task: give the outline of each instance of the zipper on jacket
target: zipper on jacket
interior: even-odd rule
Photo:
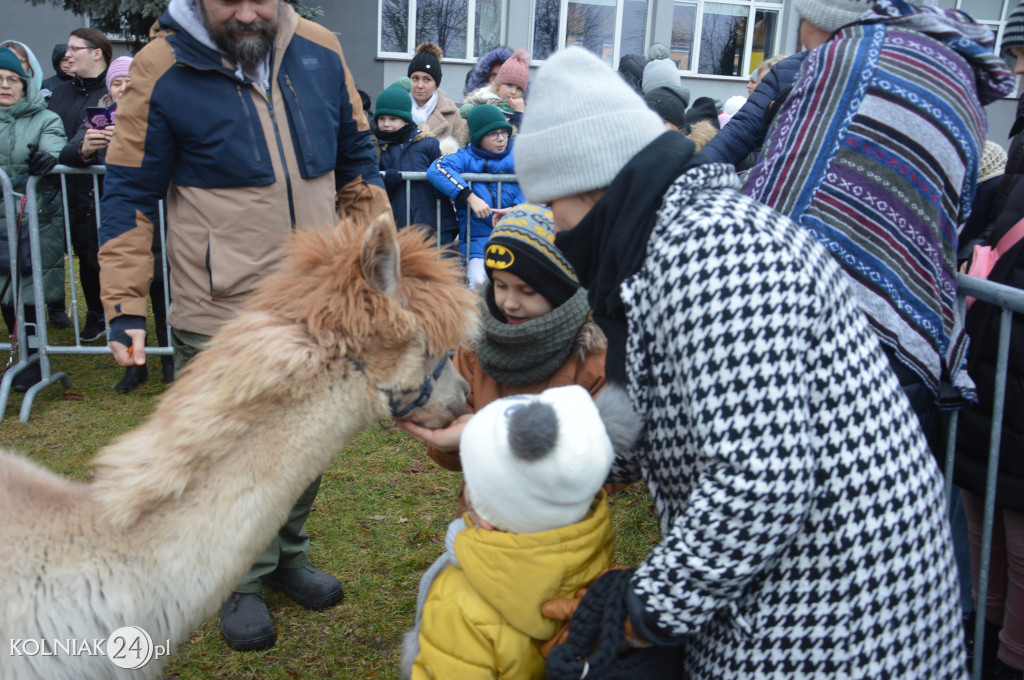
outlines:
[[[491,204],[492,208],[498,208],[498,200],[496,192],[496,184],[493,183],[489,183],[486,185],[491,195],[492,202]],[[483,169],[483,173],[486,174],[488,173],[489,159],[485,159]]]
[[[251,116],[245,101],[241,85],[236,84],[236,88],[240,101],[241,107],[244,113],[249,133],[251,147],[254,154],[254,158],[257,163],[261,163],[261,159],[255,132]]]
[[[279,128],[274,109],[272,96],[273,84],[271,81],[271,85],[267,94],[267,104],[270,118],[272,122],[286,184],[286,188],[292,229],[295,229],[296,219],[292,186],[283,144]]]
[[[297,125],[305,143],[305,154],[307,158],[311,158],[313,153],[313,147],[306,123],[305,123],[300,100],[290,80],[289,74],[284,74],[285,82],[292,95],[294,106],[294,112],[296,117]]]

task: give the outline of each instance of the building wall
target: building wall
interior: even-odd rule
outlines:
[[[356,84],[374,100],[385,87],[407,73],[408,59],[377,59],[378,0],[320,0],[309,4],[321,6],[325,13],[319,22],[338,34]],[[35,52],[47,76],[52,75],[49,57],[54,44],[65,42],[71,30],[85,24],[84,18],[48,4],[33,5],[23,0],[8,0],[5,4],[5,19],[0,40],[14,39],[25,43]],[[691,91],[691,100],[703,95],[723,100],[734,95],[746,96],[745,79],[709,76],[683,77],[683,84]],[[508,0],[507,45],[529,47],[532,0]],[[990,138],[1006,147],[1006,136],[1015,118],[1016,97],[995,102],[988,107]],[[653,0],[649,18],[648,44],[655,42],[670,43],[673,0]],[[444,61],[442,89],[456,102],[460,100],[465,78],[472,65],[468,62]],[[789,3],[785,3],[780,24],[780,53],[788,54],[798,50],[797,26],[799,20]],[[123,45],[115,44],[115,56],[128,53]],[[535,74],[538,63],[530,68]]]
[[[84,18],[48,4],[33,5],[23,0],[6,0],[4,10],[4,25],[0,33],[0,42],[8,40],[16,40],[25,44],[34,52],[44,71],[44,78],[55,75],[49,59],[55,44],[66,42],[71,30],[85,25]]]

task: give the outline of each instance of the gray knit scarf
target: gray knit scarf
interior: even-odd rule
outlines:
[[[500,383],[508,385],[528,385],[548,378],[556,372],[570,354],[580,330],[590,312],[586,289],[581,288],[563,304],[543,316],[515,325],[503,321],[498,318],[499,311],[494,306],[490,281],[484,284],[481,293],[489,309],[482,314],[482,335],[476,340],[476,352],[484,371]]]

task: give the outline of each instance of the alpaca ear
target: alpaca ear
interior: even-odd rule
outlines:
[[[397,288],[400,277],[400,255],[397,240],[397,235],[393,220],[384,212],[368,227],[364,235],[361,253],[363,276],[372,288],[391,296]]]

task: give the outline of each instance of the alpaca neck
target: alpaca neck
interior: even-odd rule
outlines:
[[[296,500],[355,434],[376,422],[381,414],[374,408],[356,407],[325,386],[319,408],[310,407],[319,400],[305,400],[264,418],[238,411],[211,416],[206,423],[217,423],[215,432],[199,423],[184,425],[184,429],[171,430],[157,412],[148,423],[112,446],[117,449],[105,454],[103,474],[116,474],[120,479],[116,492],[101,494],[102,503],[116,514],[117,504],[139,505],[134,492],[157,486],[160,496],[159,481],[178,484],[182,467],[190,467],[180,495],[161,498],[155,506],[141,513],[134,524],[124,528],[136,557],[147,565],[154,584],[163,584],[168,596],[156,601],[166,602],[166,632],[157,621],[151,635],[178,641],[215,610],[228,595],[282,526]],[[121,451],[146,452],[144,456],[131,455],[128,464],[133,474],[125,475],[114,467]],[[201,446],[201,457],[180,449]],[[144,483],[134,478],[145,470]],[[151,465],[161,470],[155,475],[148,469]]]

